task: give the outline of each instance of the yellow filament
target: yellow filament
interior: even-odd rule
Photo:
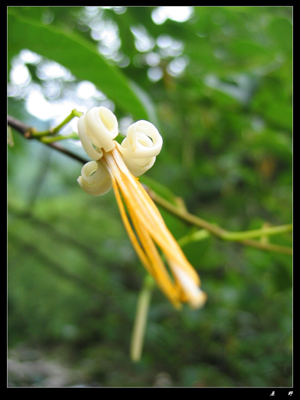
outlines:
[[[180,283],[173,273],[175,283],[171,278],[160,256],[156,245],[164,252],[172,272],[172,263],[187,273],[197,286],[200,285],[200,280],[198,275],[187,259],[176,241],[171,234],[157,208],[148,194],[139,182],[128,170],[116,147],[111,152],[105,153],[101,162],[106,165],[111,175],[113,188],[123,223],[133,246],[138,256],[148,272],[152,275],[163,292],[169,299],[176,308],[180,307],[182,301],[188,301],[187,297]],[[128,217],[127,212],[128,212],[133,228]],[[128,209],[126,213],[124,203]]]
[[[123,168],[123,161],[119,154],[117,149],[113,149],[112,153],[117,164],[120,168],[115,176],[120,187],[122,194],[125,186],[127,192],[130,192],[130,200],[133,200],[133,204],[135,204],[134,212],[141,223],[144,227],[144,229],[149,231],[154,240],[166,255],[166,257],[172,260],[189,274],[196,284],[200,284],[200,280],[198,275],[194,269],[187,260],[180,247],[168,229],[162,217],[154,203],[148,194],[140,183],[128,170]]]

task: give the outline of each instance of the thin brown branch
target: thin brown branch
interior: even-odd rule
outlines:
[[[192,214],[183,208],[175,205],[166,200],[153,191],[148,188],[148,193],[155,203],[161,206],[187,223],[196,226],[203,228],[220,239],[237,241],[245,245],[267,251],[271,251],[288,255],[292,255],[292,248],[282,246],[256,240],[246,239],[241,240],[236,239],[237,232],[233,238],[234,233],[228,231],[217,225],[215,225]],[[8,125],[20,133],[28,139],[32,138],[31,132],[36,132],[35,128],[29,126],[13,117],[8,116]],[[55,142],[50,143],[43,143],[48,146],[84,164],[86,160],[64,148]],[[38,137],[35,138],[39,141]]]
[[[9,115],[7,117],[7,121],[8,125],[20,133],[27,138],[31,137],[30,132],[35,131],[36,130],[32,127],[31,127],[23,122]]]
[[[30,139],[32,138],[31,133],[32,132],[36,132],[36,129],[11,116],[8,115],[7,120],[9,126],[14,129],[25,137],[25,138]],[[61,146],[55,142],[51,143],[44,143],[48,146],[82,163],[86,163],[88,161],[83,158],[73,153]]]
[[[51,143],[44,143],[48,146],[78,161],[84,164],[88,161],[87,160],[78,155],[75,154],[64,148],[57,143],[55,142]]]

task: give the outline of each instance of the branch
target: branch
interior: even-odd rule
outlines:
[[[291,231],[292,229],[292,224],[290,224],[250,231],[240,232],[230,232],[220,227],[198,217],[190,213],[183,208],[175,205],[166,200],[153,191],[148,188],[148,193],[155,203],[161,206],[169,212],[178,217],[187,223],[204,229],[221,239],[226,240],[237,241],[245,245],[267,251],[271,251],[289,255],[292,255],[292,248],[249,239],[252,237],[259,237]]]
[[[48,146],[70,157],[84,164],[88,161],[87,160],[78,155],[75,154],[64,148],[55,142],[51,143],[44,143]]]
[[[290,255],[292,255],[292,248],[273,244],[264,241],[252,240],[250,238],[259,237],[259,238],[286,232],[292,231],[292,224],[288,224],[274,227],[266,227],[262,229],[240,232],[230,232],[217,225],[215,225],[188,212],[184,207],[173,204],[160,196],[155,192],[148,188],[148,193],[155,203],[161,206],[174,215],[178,217],[187,223],[204,229],[208,232],[223,240],[236,241],[245,245],[266,251],[270,251]],[[39,132],[34,128],[8,115],[8,125],[23,135],[25,138],[30,139],[34,138],[42,142],[48,146],[82,163],[86,163],[86,160],[64,148],[55,142],[45,140],[46,137],[56,133],[75,116],[79,117],[82,113],[76,110],[72,110],[71,114],[60,124],[56,127],[47,131]]]
[[[9,126],[10,126],[20,133],[24,136],[28,138],[28,134],[27,133],[35,130],[35,129],[24,123],[9,115],[7,117],[7,122]]]
[[[38,136],[36,137],[32,135],[32,133],[36,133],[38,131],[36,129],[20,121],[13,117],[8,115],[7,120],[9,126],[17,131],[23,135],[26,139],[30,139],[35,138],[41,141],[48,146],[84,164],[88,161],[64,148],[55,142],[46,143],[46,142],[42,140],[40,140]]]

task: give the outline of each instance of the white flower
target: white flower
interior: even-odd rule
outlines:
[[[78,127],[79,135],[84,149],[93,160],[83,166],[78,181],[83,190],[92,195],[97,196],[101,195],[113,188],[123,223],[134,248],[138,256],[148,272],[153,276],[161,290],[165,294],[175,307],[180,307],[182,302],[187,302],[194,308],[200,307],[205,303],[206,295],[200,288],[200,278],[185,256],[165,224],[163,219],[153,201],[135,176],[141,175],[153,165],[162,147],[162,138],[154,125],[147,121],[142,120],[133,124],[128,128],[126,137],[120,145],[114,139],[118,133],[118,122],[113,113],[104,107],[95,107],[79,118]],[[158,250],[162,251],[170,268],[169,273]]]
[[[113,140],[118,134],[118,122],[114,114],[108,109],[104,107],[94,107],[85,114],[80,117],[78,123],[78,132],[83,147],[88,155],[94,160],[100,160],[103,156],[103,151],[110,152],[116,145],[122,155],[126,165],[130,171],[135,176],[140,176],[153,166],[157,156],[161,150],[163,141],[161,136],[155,126],[147,121],[141,120],[129,126],[127,131],[127,135],[120,144]]]

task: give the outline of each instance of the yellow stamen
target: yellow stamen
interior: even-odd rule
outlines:
[[[139,182],[128,170],[116,146],[112,151],[105,153],[101,161],[107,168],[111,175],[113,188],[124,225],[134,248],[141,261],[147,270],[154,278],[161,289],[176,308],[180,307],[182,302],[188,301],[193,307],[199,307],[205,302],[206,296],[199,288],[200,280],[196,272],[186,258],[178,244],[166,226],[164,221],[157,208],[148,194]],[[156,246],[160,247],[166,258],[175,281],[172,280],[164,264]],[[131,225],[125,209],[125,205],[134,229],[134,231]],[[187,290],[191,292],[189,296]]]

